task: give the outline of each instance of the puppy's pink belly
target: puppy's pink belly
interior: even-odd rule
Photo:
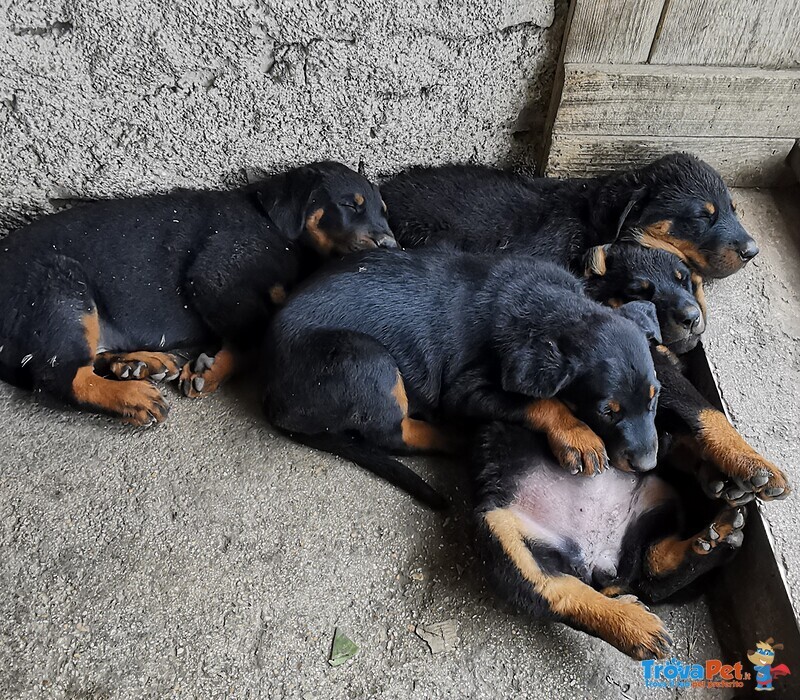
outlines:
[[[594,477],[575,476],[554,465],[544,465],[521,479],[511,507],[524,523],[528,536],[532,539],[562,550],[570,540],[575,543],[590,571],[597,567],[614,572],[619,561],[623,537],[631,524],[642,514],[668,497],[671,492],[665,482],[654,476],[639,476],[611,469]]]

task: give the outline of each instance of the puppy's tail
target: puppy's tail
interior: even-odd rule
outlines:
[[[448,501],[408,467],[397,460],[385,454],[380,448],[358,438],[339,434],[318,433],[311,435],[288,432],[287,434],[295,441],[312,448],[328,452],[351,461],[403,490],[430,508],[439,511],[448,508]]]

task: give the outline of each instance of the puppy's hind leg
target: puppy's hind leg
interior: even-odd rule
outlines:
[[[296,340],[296,344],[273,356],[269,362],[263,404],[270,422],[289,433],[297,441],[347,458],[408,492],[435,509],[445,507],[445,500],[410,469],[385,453],[445,449],[446,441],[431,424],[409,418],[408,398],[395,361],[382,345],[370,337],[346,331],[314,331]]]
[[[643,575],[638,587],[649,600],[658,601],[668,597],[691,583],[700,576],[716,567],[726,563],[736,554],[743,542],[743,530],[746,518],[746,507],[724,507],[717,515],[711,524],[690,538],[682,540],[674,536],[664,538],[651,545],[643,561]]]
[[[609,597],[591,587],[576,577],[565,573],[546,573],[532,553],[531,546],[537,539],[531,529],[512,508],[497,508],[481,513],[478,529],[485,551],[494,552],[488,568],[491,576],[496,579],[501,576],[501,590],[514,604],[540,618],[556,620],[600,638],[635,659],[664,658],[669,654],[672,641],[661,620],[649,611],[632,595]]]
[[[26,374],[26,383],[33,389],[46,392],[80,407],[114,415],[134,425],[141,425],[165,420],[168,409],[158,389],[147,381],[120,382],[101,377],[93,371],[101,334],[100,319],[81,268],[77,261],[57,256],[31,277],[28,286],[18,289],[11,300],[11,308],[15,310],[3,324],[2,335],[10,340],[0,359],[4,363],[17,363]]]

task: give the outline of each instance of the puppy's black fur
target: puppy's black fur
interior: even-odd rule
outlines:
[[[687,352],[696,346],[706,326],[702,280],[695,274],[676,256],[661,250],[644,248],[634,243],[619,243],[608,247],[602,254],[602,269],[597,269],[592,265],[598,260],[595,254],[586,269],[586,293],[597,301],[614,306],[634,300],[645,300],[653,303],[657,312],[663,341],[670,349],[679,354]]]
[[[94,362],[129,380],[177,375],[180,364],[168,350],[222,343],[239,351],[258,344],[267,320],[293,284],[319,266],[328,256],[366,247],[396,246],[385,217],[385,208],[376,187],[340,163],[325,162],[293,170],[234,191],[180,191],[166,195],[91,203],[42,219],[6,237],[0,245],[0,378],[13,384],[47,392],[84,408],[111,413],[137,425],[164,418],[167,410],[159,391],[144,381],[113,382],[92,372]],[[204,366],[187,374],[187,393],[208,393],[231,368],[232,356],[228,349],[216,362],[206,357]]]
[[[445,240],[465,251],[484,252],[500,249],[533,255],[570,267],[575,272],[582,272],[582,257],[592,248],[628,239],[673,252],[704,277],[724,277],[738,270],[759,251],[757,246],[738,221],[727,188],[719,175],[708,165],[688,154],[675,153],[641,168],[600,178],[561,180],[529,177],[509,171],[477,166],[455,165],[432,168],[412,168],[382,183],[381,190],[388,206],[390,223],[402,247],[417,247]]]
[[[603,440],[615,464],[637,471],[655,467],[657,443],[653,418],[658,389],[644,332],[659,335],[653,306],[644,302],[629,303],[616,312],[585,297],[580,283],[563,269],[525,257],[478,255],[433,250],[357,255],[321,272],[291,298],[272,323],[266,339],[264,406],[270,422],[310,443],[349,457],[430,503],[435,500],[399,462],[391,474],[367,453],[445,448],[445,442],[429,422],[503,419],[545,431],[562,464],[572,471],[600,471],[606,462]],[[586,425],[577,421],[560,401],[535,401],[559,396]]]

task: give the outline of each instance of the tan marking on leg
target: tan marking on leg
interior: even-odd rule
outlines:
[[[510,510],[501,508],[485,513],[483,517],[492,535],[496,538],[506,555],[519,573],[549,605],[552,611],[569,624],[599,637],[635,659],[654,658],[664,658],[669,652],[670,638],[659,618],[646,610],[633,595],[611,599],[570,575],[549,576],[541,570],[526,543],[527,538],[525,528],[517,515]]]
[[[546,433],[551,449],[563,467],[572,472],[581,471],[588,476],[604,469],[608,460],[603,441],[589,426],[576,418],[564,403],[556,399],[544,399],[532,402],[526,409],[526,423],[532,429]]]
[[[183,394],[191,398],[203,398],[215,392],[236,370],[236,356],[229,348],[223,347],[214,357],[214,361],[211,367],[200,372],[193,371],[194,363],[188,363],[184,366],[180,376],[180,382]],[[198,390],[195,385],[195,379],[202,378],[203,382],[202,388]]]
[[[690,555],[706,556],[714,552],[718,546],[737,529],[734,525],[735,519],[740,518],[739,530],[744,524],[743,510],[739,508],[727,508],[720,512],[711,524],[701,530],[692,537],[682,540],[675,536],[667,537],[651,545],[647,552],[645,562],[649,573],[656,577],[664,577],[677,571],[684,565]],[[716,537],[710,536],[712,529]]]
[[[309,233],[313,242],[319,251],[324,254],[328,254],[333,250],[334,244],[328,235],[320,226],[320,222],[325,212],[323,208],[319,208],[306,219],[306,229]]]
[[[436,427],[427,422],[406,417],[401,420],[402,439],[405,445],[413,449],[424,451],[450,452],[451,448],[448,440],[444,434]]]
[[[648,570],[657,577],[662,577],[678,570],[685,560],[692,547],[692,540],[682,540],[673,536],[661,540],[650,547],[647,554],[647,562]]]
[[[80,405],[112,414],[133,425],[146,425],[154,421],[163,422],[168,412],[168,407],[158,388],[147,381],[120,382],[103,378],[94,373],[94,362],[100,335],[98,312],[95,310],[83,316],[84,333],[91,359],[89,364],[78,368],[71,384],[73,399]]]
[[[784,489],[781,498],[789,493],[788,480],[780,469],[757,453],[732,426],[721,412],[714,409],[702,409],[698,417],[701,428],[696,436],[702,449],[704,458],[711,462],[726,476],[736,477],[746,481],[762,472],[769,474],[769,481],[755,491],[760,497],[767,498],[762,492],[768,489],[780,487]]]
[[[617,298],[609,298],[606,302],[607,305],[613,308],[620,308],[623,304],[624,303],[621,299]]]
[[[99,409],[117,416],[135,426],[147,425],[154,420],[159,423],[164,421],[168,412],[168,408],[158,388],[146,380],[142,380],[122,382],[103,378],[95,374],[92,366],[86,366],[78,369],[72,383],[73,396],[79,404]]]
[[[269,290],[269,296],[272,303],[277,306],[281,306],[285,303],[287,296],[286,290],[284,286],[280,284],[274,284]]]
[[[392,390],[392,394],[401,410],[403,417],[408,416],[408,400],[401,374],[398,369],[397,374],[397,379],[395,385]]]
[[[100,333],[98,313],[96,309],[91,312],[84,315],[82,319],[82,324],[84,328],[84,335],[92,358],[96,355],[99,342]]]
[[[601,594],[607,597],[616,597],[628,593],[627,589],[619,585],[613,585],[602,589]]]

